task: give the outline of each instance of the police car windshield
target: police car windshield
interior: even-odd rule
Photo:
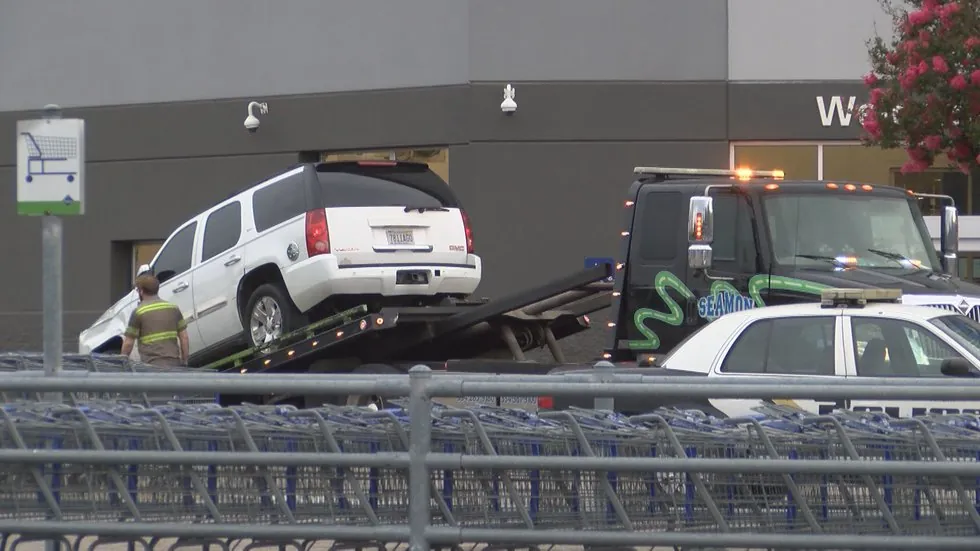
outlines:
[[[980,359],[980,324],[968,317],[959,315],[944,315],[931,319],[932,323],[966,349],[976,358]]]
[[[938,260],[921,216],[905,198],[837,192],[812,194],[789,193],[769,196],[763,200],[775,261],[781,265],[801,268],[838,270],[851,266],[879,269],[936,271]]]

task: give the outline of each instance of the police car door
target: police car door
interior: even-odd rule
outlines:
[[[941,372],[941,361],[948,358],[964,358],[955,346],[928,325],[916,320],[889,318],[855,314],[844,316],[845,350],[845,362],[848,377],[892,379],[890,378],[922,378],[945,377]],[[850,400],[844,404],[849,410],[883,412],[895,417],[907,417],[932,413],[980,413],[980,403],[959,401]]]
[[[828,309],[823,311],[813,310],[805,314],[757,319],[744,327],[731,345],[721,354],[713,367],[711,375],[745,379],[748,383],[753,378],[785,377],[789,383],[793,379],[824,379],[831,380],[844,376],[844,361],[842,347],[838,345],[842,337],[842,318],[838,309]],[[758,400],[712,399],[710,404],[728,416],[744,416],[752,413],[751,408],[761,405]],[[775,396],[773,402],[793,406],[815,413],[820,412],[820,403],[814,400],[796,399],[788,400]]]

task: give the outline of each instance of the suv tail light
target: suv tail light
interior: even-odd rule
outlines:
[[[324,209],[316,209],[306,213],[305,227],[307,252],[309,257],[330,253],[329,231],[325,211]]]
[[[466,254],[474,254],[474,244],[471,225],[468,216],[465,211],[460,211],[464,227],[465,236],[466,240]]]

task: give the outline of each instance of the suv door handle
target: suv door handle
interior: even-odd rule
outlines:
[[[226,266],[231,266],[237,263],[241,260],[241,257],[237,255],[233,255],[226,260],[224,264]]]
[[[176,286],[174,287],[173,291],[174,293],[178,293],[183,291],[187,289],[189,286],[186,282],[181,282]]]

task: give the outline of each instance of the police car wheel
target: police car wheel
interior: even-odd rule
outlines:
[[[263,284],[252,293],[245,311],[244,327],[250,343],[254,348],[266,345],[286,334],[303,326],[302,316],[286,293],[275,284]]]

